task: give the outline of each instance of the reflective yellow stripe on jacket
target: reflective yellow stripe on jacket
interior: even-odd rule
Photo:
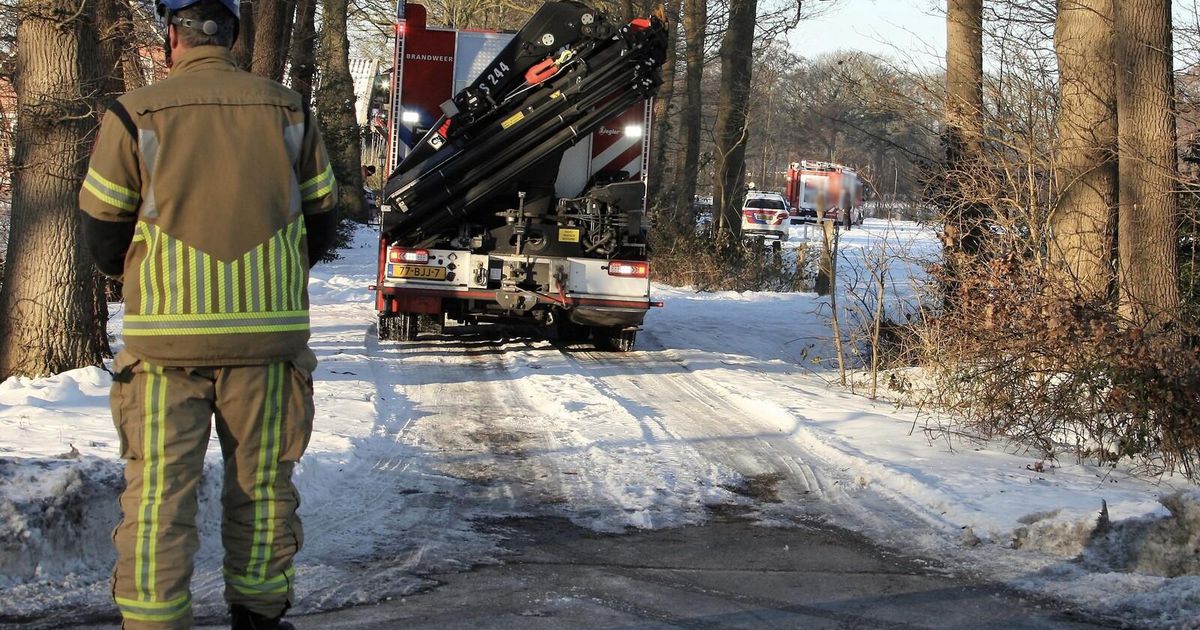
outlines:
[[[302,216],[297,218],[267,240],[235,260],[222,261],[167,234],[150,223],[138,222],[135,240],[146,246],[146,254],[138,269],[138,309],[125,317],[124,332],[127,336],[212,335],[305,331],[309,329],[309,315],[304,301],[306,272],[301,246],[306,233]]]

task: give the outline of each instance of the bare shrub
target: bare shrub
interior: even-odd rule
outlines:
[[[806,291],[811,285],[809,271],[812,265],[810,252],[813,248],[803,246],[793,250],[776,249],[770,242],[760,240],[734,241],[730,239],[718,239],[704,233],[657,235],[652,242],[653,275],[656,281],[675,286],[688,286],[700,291],[732,290],[737,291]]]
[[[1039,448],[1049,458],[1071,450],[1080,457],[1111,464],[1128,457],[1149,472],[1179,471],[1195,479],[1200,453],[1200,352],[1193,340],[1200,339],[1195,329],[1181,331],[1182,322],[1170,330],[1151,332],[1121,318],[1111,300],[1087,300],[1047,290],[1053,285],[1048,277],[1016,255],[994,258],[976,273],[957,276],[957,304],[970,306],[939,313],[920,328],[930,383],[925,401],[948,416],[954,430],[967,429],[987,437],[1004,437]],[[1181,333],[1194,343],[1180,344]]]

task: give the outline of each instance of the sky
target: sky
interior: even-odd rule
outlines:
[[[788,37],[793,51],[804,56],[812,56],[839,50],[858,50],[912,61],[921,66],[935,66],[940,65],[945,46],[945,21],[940,12],[945,3],[932,0],[806,0],[815,8],[820,5],[831,4],[819,17],[803,21]]]
[[[854,50],[895,58],[923,67],[938,68],[944,66],[945,41],[944,0],[804,0],[807,6],[820,10],[819,16],[802,21],[788,37],[792,51],[803,56],[810,57],[829,52]],[[1175,61],[1178,70],[1200,61],[1200,19],[1197,15],[1197,1],[1187,0],[1174,3],[1174,23],[1178,30],[1175,39]]]

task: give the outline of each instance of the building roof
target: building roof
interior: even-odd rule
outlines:
[[[376,79],[380,71],[380,63],[379,59],[349,58],[349,65],[350,72],[353,82],[356,101],[356,117],[359,125],[368,125],[370,114],[370,104],[372,100]]]

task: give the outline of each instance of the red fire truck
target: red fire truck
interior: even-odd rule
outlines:
[[[389,177],[383,191],[376,299],[380,339],[413,340],[423,323],[437,325],[447,318],[462,322],[518,319],[555,327],[563,336],[619,351],[630,351],[651,302],[644,222],[651,104],[665,52],[665,26],[657,17],[617,23],[582,3],[569,0],[545,3],[516,34],[435,28],[428,25],[423,5],[401,4],[397,16],[390,128]]]
[[[788,165],[786,196],[792,208],[793,223],[825,219],[834,220],[844,225],[861,224],[864,219],[864,184],[857,172],[850,168],[834,163],[810,161],[803,161]]]

